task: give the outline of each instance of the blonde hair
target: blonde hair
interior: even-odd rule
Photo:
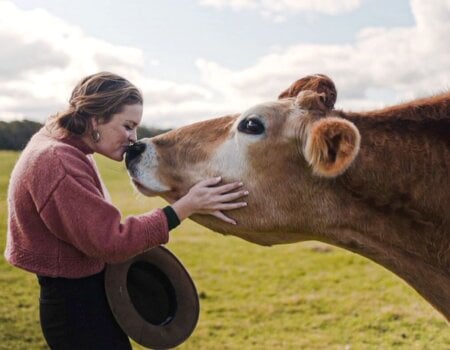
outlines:
[[[143,104],[143,98],[141,93],[134,85],[124,78],[115,74],[107,72],[101,72],[86,77],[77,84],[72,92],[69,102],[69,106],[66,110],[55,115],[49,118],[47,125],[53,130],[59,131],[62,136],[67,136],[72,134],[79,135],[83,135],[92,131],[90,120],[94,118],[103,123],[109,122],[114,114],[120,113],[125,105]]]

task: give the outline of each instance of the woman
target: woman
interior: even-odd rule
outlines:
[[[108,193],[99,176],[92,154],[98,153],[117,161],[121,161],[128,146],[136,140],[136,130],[142,119],[143,100],[140,91],[123,77],[103,72],[85,78],[73,89],[68,110],[49,119],[45,127],[34,135],[22,153],[12,173],[8,193],[9,210],[6,258],[13,265],[37,274],[40,286],[40,320],[45,339],[52,349],[131,349],[128,338],[116,323],[108,306],[103,285],[105,263],[120,262],[158,245],[167,243],[169,230],[194,213],[208,213],[232,224],[233,220],[224,215],[221,210],[235,209],[244,206],[245,202],[227,203],[248,194],[238,189],[242,184],[234,183],[213,187],[220,182],[219,178],[204,180],[193,186],[185,196],[170,206],[137,216],[128,217],[122,221],[121,214],[110,202]]]

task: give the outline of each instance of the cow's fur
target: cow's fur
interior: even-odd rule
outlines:
[[[319,240],[351,250],[369,258],[388,268],[406,281],[449,319],[450,311],[450,96],[448,92],[383,109],[362,113],[349,113],[333,109],[336,94],[333,83],[326,76],[315,76],[319,82],[313,76],[306,79],[308,84],[294,84],[280,95],[280,100],[255,106],[242,114],[210,120],[184,127],[146,141],[147,149],[139,160],[130,166],[130,174],[144,186],[148,194],[158,194],[170,200],[179,199],[197,180],[221,174],[225,181],[242,180],[249,191],[248,206],[228,214],[239,222],[235,227],[208,216],[194,216],[196,221],[219,232],[236,235],[252,242],[266,245],[295,242],[310,239]],[[256,118],[265,125],[265,133],[258,135],[249,135],[238,130],[239,123],[245,118]]]

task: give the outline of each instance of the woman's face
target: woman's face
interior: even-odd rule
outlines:
[[[125,105],[121,112],[113,115],[112,119],[106,123],[99,122],[93,119],[93,128],[100,133],[100,140],[96,143],[94,143],[94,151],[114,160],[118,161],[122,161],[127,147],[131,142],[136,142],[137,137],[136,133],[138,125],[141,123],[143,110],[143,106],[140,104],[134,104],[132,105]]]

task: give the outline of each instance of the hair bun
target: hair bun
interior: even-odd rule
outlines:
[[[58,122],[59,126],[67,130],[69,130],[73,133],[79,135],[83,135],[87,129],[87,125],[88,121],[83,115],[83,114],[78,111],[74,110],[71,108],[64,113],[58,118]]]

